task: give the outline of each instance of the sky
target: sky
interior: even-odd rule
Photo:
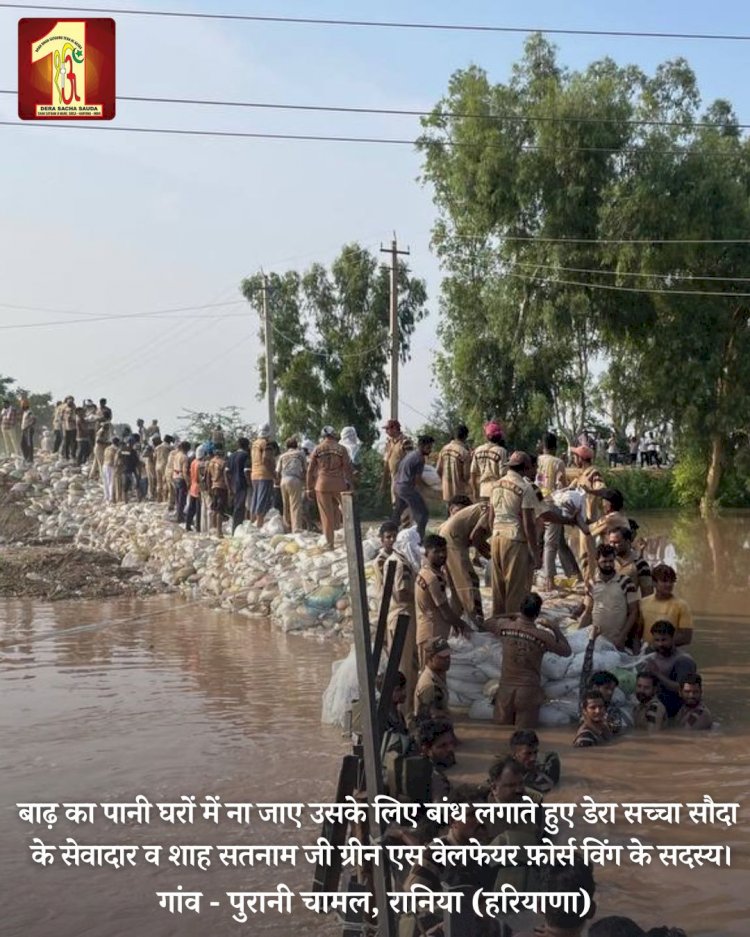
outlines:
[[[420,157],[409,147],[96,132],[98,128],[51,129],[17,122],[15,95],[0,94],[0,118],[20,125],[0,128],[0,326],[56,323],[0,331],[0,373],[33,390],[110,400],[116,422],[158,418],[164,431],[175,428],[182,410],[212,411],[236,404],[253,424],[266,418],[266,402],[258,399],[258,319],[245,303],[165,318],[75,322],[79,318],[111,316],[238,300],[240,279],[261,270],[282,272],[332,260],[343,244],[356,241],[376,251],[397,233],[400,246],[410,248],[409,269],[427,281],[430,313],[414,333],[411,362],[402,370],[400,417],[409,428],[420,426],[438,395],[433,379],[441,274],[428,242],[436,214],[429,188],[419,183]],[[521,52],[525,35],[366,29],[115,15],[117,26],[117,86],[118,94],[417,109],[429,109],[442,97],[452,72],[473,63],[485,68],[493,81],[504,81]],[[132,0],[128,8],[520,26],[750,34],[750,5],[735,0],[708,5],[687,0],[608,5],[592,2],[528,0],[522,5],[492,2],[290,2]],[[742,122],[750,122],[749,42],[733,42],[557,36],[561,63],[577,69],[604,55],[652,71],[660,61],[683,55],[696,70],[704,99],[730,98]],[[114,125],[411,138],[419,133],[418,118],[321,114],[119,101]],[[17,79],[17,19],[23,15],[52,16],[50,12],[0,8],[0,90],[15,90]]]

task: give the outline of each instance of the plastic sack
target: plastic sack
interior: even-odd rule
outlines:
[[[281,535],[285,533],[283,521],[282,517],[278,513],[274,516],[269,518],[264,524],[262,528],[263,533],[270,536]]]
[[[427,462],[424,466],[421,477],[424,484],[433,489],[442,489],[442,483],[440,477],[437,472],[436,468],[428,463]]]
[[[566,726],[570,724],[571,720],[568,714],[558,707],[557,703],[547,703],[540,707],[539,716],[539,725],[543,727],[547,727]]]
[[[631,696],[635,691],[635,687],[637,675],[634,669],[619,667],[612,671],[619,681],[619,688],[625,696]]]
[[[447,681],[450,699],[452,703],[454,696],[472,701],[480,698],[483,694],[483,683],[475,683],[459,680],[452,681],[449,674]]]
[[[408,562],[414,572],[417,572],[421,568],[423,555],[420,542],[419,534],[415,525],[400,531],[395,542],[395,548]]]
[[[322,706],[322,723],[330,725],[335,725],[346,728],[347,714],[351,709],[352,702],[360,697],[357,674],[355,648],[352,647],[347,657],[332,664],[332,677],[323,695]]]
[[[549,700],[558,700],[570,697],[578,698],[579,682],[579,678],[568,678],[558,681],[552,681],[544,685],[543,689],[546,695]]]
[[[344,586],[322,585],[306,596],[304,602],[305,606],[311,610],[318,612],[324,612],[331,609],[335,606],[337,601],[341,598],[345,591]]]
[[[494,716],[494,708],[493,703],[488,699],[483,697],[474,701],[471,705],[469,709],[468,715],[470,719],[479,720],[491,720]]]
[[[571,670],[577,658],[563,657],[553,654],[546,653],[542,660],[541,671],[542,677],[549,681],[558,681],[564,679]],[[582,654],[578,672],[580,675],[580,669],[582,665]]]

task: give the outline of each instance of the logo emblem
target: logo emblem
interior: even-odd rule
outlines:
[[[18,39],[18,116],[25,120],[61,119],[68,120],[109,120],[115,116],[115,20],[108,18],[67,19],[24,18],[19,20]]]

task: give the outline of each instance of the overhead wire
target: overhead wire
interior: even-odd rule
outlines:
[[[94,126],[90,124],[40,121],[0,120],[0,126],[29,129],[58,130],[70,130],[78,132],[155,134],[217,138],[256,139],[303,142],[316,142],[419,147],[434,146],[454,148],[507,149],[504,145],[491,143],[447,140],[425,137],[417,139],[388,137],[241,131],[129,126]],[[519,152],[541,152],[556,156],[569,153],[602,153],[621,156],[634,155],[661,155],[670,154],[684,156],[696,154],[732,159],[736,158],[736,154],[725,150],[683,147],[673,147],[650,149],[640,147],[558,146],[543,144],[520,144]]]
[[[537,263],[533,261],[507,261],[512,267],[526,267],[538,269],[550,269],[570,273],[596,275],[667,279],[679,281],[708,281],[712,280],[727,282],[750,282],[750,277],[738,277],[715,275],[702,275],[652,272],[596,269],[562,266],[555,264]]]
[[[531,282],[537,281],[555,285],[562,285],[614,291],[664,295],[696,296],[729,298],[731,299],[750,298],[750,292],[734,292],[695,290],[663,289],[640,287],[632,287],[590,282],[576,281],[517,273],[507,271],[502,275],[512,277]]]
[[[161,96],[117,95],[117,101],[129,102],[238,108],[357,115],[382,116],[427,117],[435,114],[442,118],[517,123],[561,123],[665,127],[689,129],[724,129],[727,124],[709,121],[677,121],[629,118],[609,118],[592,116],[556,115],[524,115],[509,113],[478,113],[386,107],[377,107],[286,103],[194,98],[180,98]],[[750,129],[750,123],[734,123],[730,126],[737,129]],[[18,90],[0,89],[0,94],[16,95]]]
[[[448,233],[445,239],[480,240],[486,240],[494,238],[501,241],[518,242],[532,242],[562,244],[630,244],[648,245],[655,244],[705,245],[750,244],[750,239],[746,238],[726,239],[673,238],[583,238],[574,236],[568,237],[552,237],[539,235],[517,236],[501,234],[496,234],[491,232],[483,235],[474,235],[454,233]]]
[[[204,19],[290,25],[325,26],[360,28],[391,29],[509,34],[543,33],[557,35],[569,35],[620,38],[686,39],[709,41],[750,41],[750,35],[726,33],[700,33],[630,30],[615,30],[569,27],[550,27],[504,26],[488,24],[436,23],[432,22],[353,19],[229,13],[215,13],[195,11],[152,10],[140,8],[103,7],[79,5],[62,7],[58,5],[0,2],[0,8],[35,10],[54,10],[58,15],[75,12],[174,18]]]
[[[234,300],[224,302],[204,304],[193,306],[178,307],[139,313],[130,313],[96,316],[88,316],[84,318],[61,321],[57,320],[45,322],[40,322],[0,325],[0,330],[26,329],[40,327],[68,326],[73,324],[114,321],[165,318],[173,318],[177,315],[181,318],[206,318],[202,316],[183,315],[187,312],[244,304],[246,300]],[[235,317],[236,314],[225,314],[225,317]]]

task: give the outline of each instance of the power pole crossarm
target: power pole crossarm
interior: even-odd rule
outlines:
[[[389,253],[391,257],[390,282],[390,321],[389,338],[390,342],[389,355],[390,366],[389,377],[389,419],[398,421],[398,379],[399,349],[400,343],[398,313],[398,255],[409,255],[409,250],[399,250],[395,232],[390,248],[380,247],[381,253]]]

